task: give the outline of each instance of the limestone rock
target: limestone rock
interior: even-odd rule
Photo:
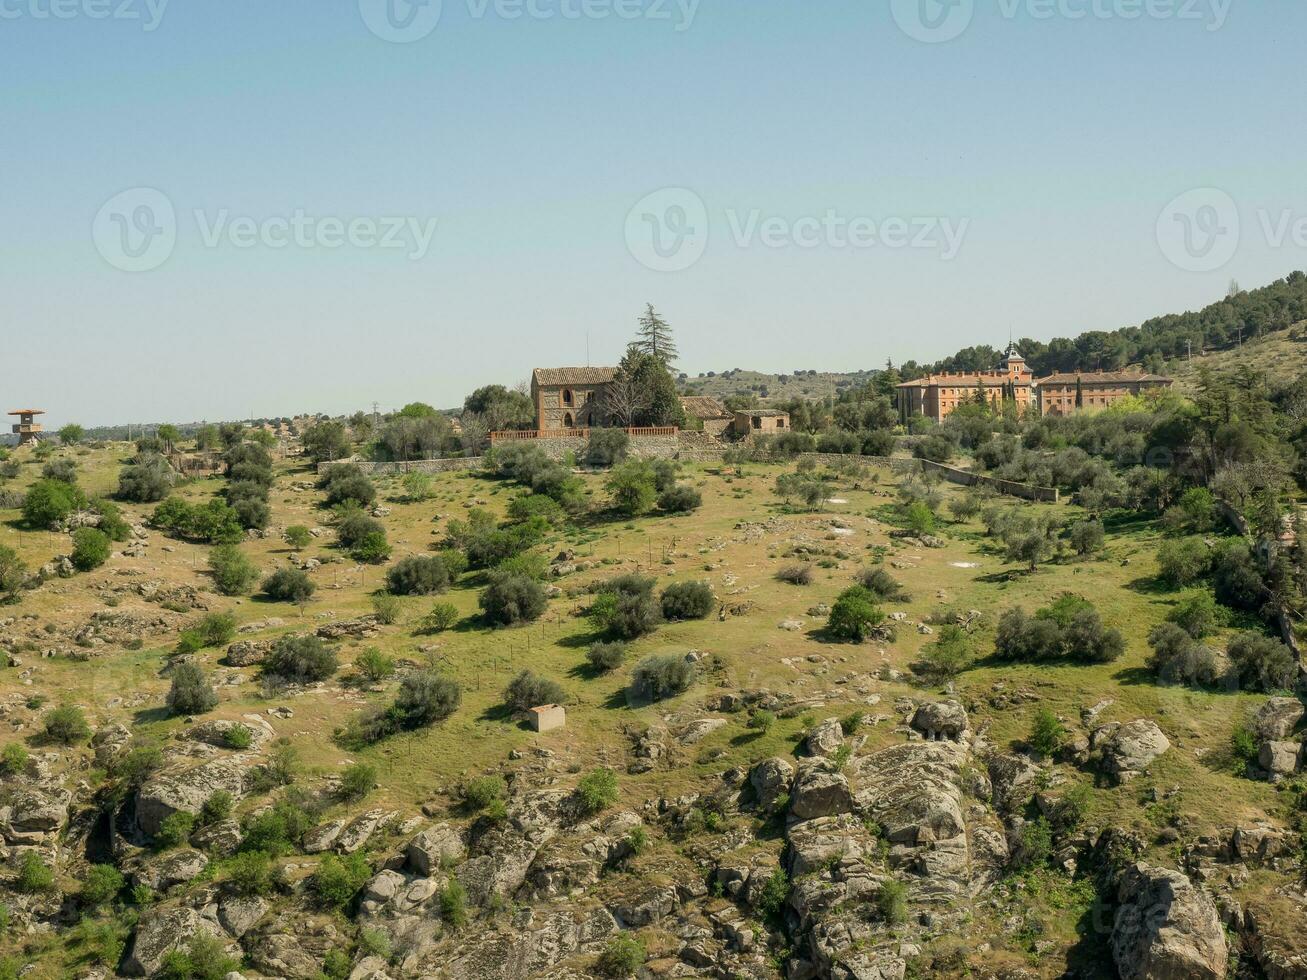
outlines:
[[[1269,775],[1273,782],[1278,781],[1286,776],[1291,775],[1298,769],[1301,747],[1298,742],[1272,740],[1263,742],[1259,748],[1258,763]]]
[[[244,794],[244,771],[241,763],[232,759],[216,759],[188,769],[171,768],[153,776],[138,790],[136,800],[136,822],[144,833],[152,836],[158,832],[163,820],[173,813],[181,811],[198,814],[205,801],[216,791],[223,790],[238,798]]]
[[[835,718],[829,718],[817,724],[807,735],[805,742],[805,747],[808,754],[812,756],[821,757],[829,756],[838,750],[844,741],[842,728],[839,720]]]
[[[1285,740],[1303,718],[1305,709],[1302,703],[1295,697],[1272,697],[1259,709],[1252,721],[1253,732],[1259,741],[1276,740]]]
[[[416,836],[406,845],[405,856],[409,867],[419,875],[430,876],[440,870],[445,862],[457,862],[465,856],[466,849],[461,838],[456,829],[447,824],[442,823],[429,828]]]
[[[969,727],[967,713],[957,701],[925,703],[915,711],[911,720],[911,727],[921,733],[931,741],[943,739],[958,740]]]
[[[1220,918],[1211,899],[1180,872],[1137,864],[1122,873],[1118,888],[1119,905],[1116,915],[1111,941],[1113,956],[1122,980],[1224,980],[1229,954]]]
[[[150,908],[143,913],[136,929],[130,951],[123,963],[123,972],[129,976],[151,976],[159,969],[168,953],[177,948],[186,946],[196,934],[205,933],[217,937],[220,931],[215,924],[191,908],[172,908],[168,909]]]
[[[802,769],[791,793],[790,814],[793,819],[806,820],[849,812],[852,808],[852,798],[847,780],[842,774],[831,772],[818,766],[809,766]]]
[[[761,808],[769,811],[781,795],[788,792],[794,777],[795,769],[789,761],[783,758],[776,757],[764,760],[756,765],[750,774],[750,782]]]
[[[1140,719],[1125,724],[1104,726],[1094,732],[1093,746],[1102,750],[1103,768],[1108,774],[1116,776],[1120,780],[1127,780],[1143,771],[1159,756],[1170,748],[1170,742],[1154,722],[1144,719]]]

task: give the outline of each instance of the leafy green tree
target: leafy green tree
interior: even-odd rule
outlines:
[[[488,587],[479,596],[479,604],[486,617],[492,624],[508,626],[534,621],[542,615],[547,607],[547,599],[544,588],[536,581],[524,575],[492,573]]]
[[[158,454],[140,454],[120,471],[117,497],[121,500],[140,503],[151,503],[163,500],[177,482],[177,474],[165,457]]]
[[[363,853],[356,852],[342,857],[330,854],[324,858],[309,879],[309,890],[322,908],[342,909],[351,902],[354,897],[372,875],[372,870]]]
[[[226,544],[213,547],[208,557],[209,566],[216,588],[222,595],[235,596],[247,594],[253,587],[258,578],[258,569],[253,563],[235,544]]]
[[[650,466],[642,461],[629,461],[612,470],[606,484],[614,509],[629,516],[638,516],[650,510],[655,502],[656,496],[654,474]]]
[[[1036,711],[1027,741],[1031,748],[1043,755],[1051,757],[1059,751],[1066,737],[1066,731],[1055,714],[1048,708],[1041,708]]]
[[[608,977],[621,978],[634,976],[646,962],[647,954],[645,946],[635,937],[622,933],[609,940],[596,961],[596,968],[600,975]]]
[[[73,546],[70,560],[77,569],[84,572],[93,570],[104,564],[109,558],[111,551],[109,539],[104,533],[95,528],[83,527],[75,531],[72,536]]]
[[[607,809],[617,802],[620,795],[616,775],[612,769],[601,767],[593,770],[582,777],[577,786],[577,794],[585,814],[595,814]]]
[[[304,451],[314,463],[318,463],[347,458],[351,455],[352,449],[347,428],[343,423],[333,420],[319,422],[309,427],[301,436]]]
[[[263,582],[263,590],[273,601],[291,602],[302,606],[311,598],[316,588],[306,572],[299,569],[283,568],[276,571]]]
[[[69,423],[60,428],[57,433],[59,438],[64,445],[75,445],[81,442],[85,436],[85,430],[81,425],[74,423]]]
[[[44,530],[60,522],[85,505],[85,496],[74,486],[59,480],[42,479],[30,487],[25,496],[22,508],[24,520],[30,527]]]
[[[641,660],[632,671],[629,689],[632,696],[639,701],[658,701],[678,695],[689,689],[697,678],[697,670],[694,664],[682,656],[666,654],[649,656]]]
[[[541,705],[563,703],[566,699],[566,693],[556,681],[541,677],[528,670],[523,670],[508,684],[503,693],[503,701],[514,712],[524,711]]]
[[[828,619],[827,630],[832,637],[849,642],[860,643],[870,635],[871,630],[882,622],[884,618],[871,592],[860,586],[853,586],[841,593],[832,606]]]
[[[716,599],[710,585],[705,582],[684,582],[670,584],[663,591],[661,598],[661,608],[663,617],[669,621],[701,619],[707,616],[716,605]]]
[[[94,864],[83,877],[79,897],[83,905],[89,908],[97,908],[113,900],[122,890],[125,884],[124,876],[111,864]]]
[[[302,636],[284,636],[278,639],[265,659],[263,666],[263,673],[280,677],[296,683],[311,683],[325,680],[334,675],[338,668],[337,654],[316,635]]]
[[[91,730],[81,709],[73,705],[63,705],[53,709],[44,716],[42,737],[48,742],[66,745],[82,744],[90,738]]]

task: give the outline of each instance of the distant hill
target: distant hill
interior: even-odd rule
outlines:
[[[710,372],[694,376],[684,376],[678,379],[678,387],[684,395],[707,395],[722,399],[732,395],[754,395],[761,399],[784,401],[796,398],[817,399],[834,396],[842,389],[863,385],[879,372],[873,371],[847,373],[807,370],[786,374],[773,374],[737,369],[721,372]]]
[[[1176,380],[1177,388],[1186,395],[1195,390],[1200,368],[1223,371],[1243,366],[1249,366],[1266,374],[1271,381],[1281,383],[1299,378],[1307,374],[1307,320],[1287,330],[1266,335],[1228,349],[1196,354],[1191,362],[1185,357],[1167,363],[1167,373]]]

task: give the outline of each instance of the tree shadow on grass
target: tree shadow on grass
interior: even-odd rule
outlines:
[[[1157,681],[1153,672],[1145,667],[1136,666],[1124,668],[1113,675],[1114,679],[1124,686],[1156,685]]]
[[[154,706],[156,707],[144,708],[138,710],[133,713],[133,725],[143,725],[157,723],[166,720],[171,716],[166,706]]]
[[[766,733],[761,730],[757,729],[748,729],[733,736],[730,740],[730,744],[735,747],[743,747],[751,744],[761,738]]]
[[[1132,579],[1125,584],[1128,589],[1142,595],[1172,595],[1182,591],[1175,588],[1158,576],[1143,576]]]
[[[478,720],[485,721],[506,723],[511,721],[514,713],[507,704],[499,703],[488,707],[478,716]]]

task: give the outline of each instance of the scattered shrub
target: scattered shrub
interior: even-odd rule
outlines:
[[[156,848],[160,850],[165,850],[186,843],[196,827],[197,820],[194,814],[184,811],[176,811],[165,817],[161,823],[153,841]]]
[[[891,574],[882,568],[867,568],[860,571],[856,577],[857,584],[866,590],[875,602],[888,602],[905,603],[911,601],[911,596]]]
[[[337,654],[317,636],[284,636],[278,639],[264,661],[263,673],[277,676],[296,683],[309,683],[326,680],[336,672],[338,665]]]
[[[354,660],[354,667],[362,678],[370,684],[376,684],[394,675],[396,667],[394,659],[386,655],[378,647],[368,647]]]
[[[630,683],[630,691],[636,699],[646,701],[658,701],[683,693],[694,683],[697,675],[695,665],[683,657],[668,654],[650,656],[640,661],[633,670]]]
[[[251,897],[268,895],[275,889],[277,877],[275,867],[271,855],[262,851],[242,851],[231,858],[225,865],[227,886],[238,895]]]
[[[528,670],[524,670],[511,681],[503,692],[503,701],[514,712],[524,711],[541,705],[562,703],[567,698],[561,686],[554,681],[536,675]]]
[[[46,530],[64,520],[86,504],[85,496],[74,486],[59,480],[42,479],[31,486],[25,494],[22,509],[25,522],[32,528]]]
[[[493,624],[507,626],[534,621],[542,615],[547,607],[547,599],[543,585],[527,576],[511,574],[493,574],[489,584],[479,597],[479,604],[487,619]]]
[[[1078,555],[1087,556],[1102,550],[1105,542],[1105,531],[1102,522],[1098,520],[1086,520],[1072,524],[1067,531],[1068,542]]]
[[[664,618],[670,621],[701,619],[707,616],[714,608],[716,601],[711,587],[705,582],[683,582],[670,584],[663,591],[661,597],[661,611]]]
[[[70,560],[78,570],[85,572],[98,568],[108,560],[111,550],[109,538],[97,528],[84,527],[76,530],[72,536],[73,546]]]
[[[287,544],[296,550],[301,550],[307,547],[312,541],[312,535],[310,529],[302,525],[293,525],[285,529],[283,537]]]
[[[50,890],[54,885],[55,876],[53,870],[48,867],[36,851],[29,850],[23,854],[19,866],[19,872],[15,885],[19,892],[31,895]]]
[[[1036,711],[1026,743],[1035,751],[1042,755],[1052,757],[1059,751],[1066,737],[1066,731],[1055,714],[1049,708],[1041,708]]]
[[[813,576],[811,568],[806,565],[796,564],[782,567],[776,574],[778,580],[792,585],[805,586],[811,584]]]
[[[606,483],[606,488],[610,495],[613,509],[628,516],[638,516],[651,510],[657,495],[654,470],[646,461],[632,460],[620,465],[612,471]]]
[[[240,961],[226,955],[221,940],[204,933],[198,933],[191,940],[186,950],[174,949],[165,956],[158,972],[155,980],[220,980],[240,968]]]
[[[908,909],[906,887],[899,881],[892,879],[888,879],[881,884],[877,891],[875,900],[876,908],[881,920],[891,925],[899,925],[906,921]]]
[[[469,809],[479,812],[487,809],[497,803],[502,802],[507,792],[507,787],[502,777],[490,775],[472,779],[462,787],[461,795],[464,803]]]
[[[702,495],[696,488],[686,485],[676,485],[663,490],[657,497],[657,508],[665,513],[689,513],[699,509],[702,505]]]
[[[200,666],[192,662],[184,662],[175,666],[172,671],[171,685],[166,700],[166,705],[171,715],[190,715],[201,714],[213,709],[218,704],[218,697],[208,682]]]
[[[616,803],[619,797],[619,790],[616,775],[611,769],[601,767],[593,770],[582,777],[577,786],[577,794],[585,814],[593,814],[603,811]]]
[[[0,769],[6,775],[19,775],[26,771],[30,758],[26,749],[20,742],[9,742],[0,753]]]
[[[1183,629],[1194,639],[1201,639],[1215,633],[1228,619],[1228,615],[1224,609],[1217,604],[1213,595],[1205,590],[1183,599],[1168,615],[1168,620]]]
[[[314,595],[316,587],[305,570],[291,568],[284,568],[276,571],[263,582],[263,591],[274,601],[288,602],[303,605]]]
[[[458,930],[467,925],[467,896],[464,888],[457,878],[452,876],[439,894],[439,905],[442,918],[451,929]]]
[[[309,878],[309,889],[319,906],[329,909],[344,909],[372,875],[372,870],[363,854],[356,852],[345,856],[327,855]]]
[[[91,730],[80,708],[72,705],[63,705],[49,711],[44,717],[42,734],[44,741],[65,745],[82,744],[90,738]]]
[[[438,556],[410,556],[403,559],[387,572],[387,586],[389,591],[397,595],[429,595],[442,593],[448,589],[450,584],[450,576],[443,560]]]
[[[343,801],[357,801],[371,793],[376,787],[378,782],[375,768],[369,765],[361,763],[356,763],[346,768],[342,774],[337,794]]]
[[[371,596],[370,603],[374,615],[379,623],[386,625],[392,625],[399,621],[403,606],[399,599],[395,596],[387,594],[379,594]]]
[[[601,672],[607,672],[617,669],[625,660],[628,648],[624,642],[601,642],[592,645],[587,652],[587,660],[595,670]]]
[[[614,466],[626,459],[630,441],[628,433],[624,429],[614,428],[597,428],[591,430],[584,461],[588,466],[605,468]]]
[[[222,595],[233,596],[248,594],[258,578],[258,569],[236,545],[226,544],[216,546],[209,552],[208,563],[217,589]]]
[[[177,475],[165,457],[157,454],[142,454],[131,464],[120,470],[117,496],[120,500],[138,503],[155,503],[165,499],[177,481]]]
[[[113,900],[125,886],[125,880],[122,874],[111,864],[96,864],[91,866],[83,877],[79,897],[83,905],[90,908],[96,908]]]
[[[422,633],[431,634],[441,633],[449,629],[459,620],[458,608],[451,603],[436,603],[427,615],[419,621],[418,631]]]
[[[202,805],[198,818],[199,826],[209,826],[227,819],[231,816],[234,806],[234,799],[228,791],[219,789],[210,794]]]
[[[1032,619],[1019,607],[1005,612],[1000,619],[996,639],[996,656],[1004,660],[1026,662],[1067,659],[1083,663],[1108,663],[1118,658],[1124,652],[1125,640],[1119,630],[1105,627],[1096,609],[1084,598],[1066,593],[1048,607],[1038,610]]]
[[[1297,667],[1291,651],[1283,643],[1257,633],[1243,632],[1232,640],[1227,652],[1242,688],[1267,692],[1292,689],[1297,675]]]
[[[1181,588],[1192,584],[1210,572],[1212,560],[1211,552],[1201,538],[1187,538],[1178,540],[1164,542],[1158,552],[1159,575],[1173,587]]]
[[[1153,629],[1148,637],[1152,652],[1147,662],[1148,667],[1155,672],[1160,682],[1170,684],[1182,684],[1201,687],[1214,685],[1221,680],[1221,668],[1215,652],[1199,643],[1189,632],[1172,623],[1162,623]]]
[[[596,969],[603,976],[619,978],[632,976],[646,963],[647,953],[643,944],[633,936],[622,933],[609,940],[596,962]]]

